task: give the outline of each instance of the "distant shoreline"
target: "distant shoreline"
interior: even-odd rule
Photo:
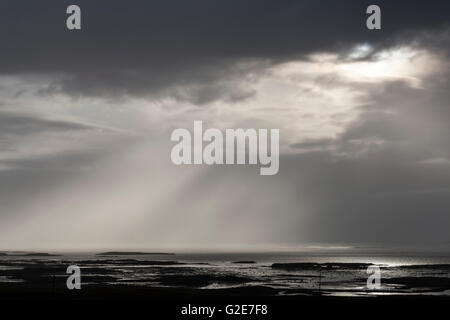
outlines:
[[[158,252],[139,252],[119,251],[110,251],[108,252],[104,252],[96,254],[96,256],[114,256],[133,255],[174,255],[174,253]]]
[[[38,252],[24,253],[18,253],[12,254],[4,252],[0,252],[0,256],[15,257],[47,257],[58,256],[62,256],[58,254],[42,253]]]

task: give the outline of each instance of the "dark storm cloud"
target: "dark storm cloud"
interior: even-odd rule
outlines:
[[[373,1],[236,1],[132,1],[76,1],[82,9],[82,31],[68,31],[65,26],[65,8],[74,1],[34,1],[8,0],[1,3],[0,37],[2,48],[0,52],[0,74],[32,73],[49,73],[62,74],[67,77],[59,85],[63,91],[76,95],[104,95],[121,94],[144,95],[165,90],[171,86],[195,83],[209,85],[227,72],[227,66],[237,60],[257,58],[278,61],[319,51],[345,49],[348,45],[368,41],[379,47],[393,44],[399,34],[408,33],[412,38],[419,31],[443,28],[448,22],[449,2],[400,1],[376,1],[382,8],[383,30],[374,32],[365,28],[365,10]],[[187,99],[202,104],[214,99],[229,99],[215,85],[211,90],[206,86],[186,95]]]
[[[158,98],[169,96],[177,100],[190,102],[198,105],[202,105],[218,99],[228,102],[237,102],[253,96],[254,92],[239,86],[235,84],[236,80],[245,80],[245,72],[252,71],[251,66],[240,69],[235,68],[224,62],[214,62],[207,66],[199,65],[195,67],[189,66],[181,66],[176,70],[171,66],[155,66],[148,70],[144,69],[134,70],[124,70],[119,67],[112,66],[107,70],[94,70],[81,74],[77,72],[69,75],[51,86],[45,93],[50,94],[62,92],[77,96],[96,96],[113,97],[129,95],[134,96],[152,96]]]

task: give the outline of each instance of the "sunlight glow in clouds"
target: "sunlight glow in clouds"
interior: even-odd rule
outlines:
[[[233,126],[232,119],[241,119],[239,125],[255,125],[282,128],[282,152],[292,152],[287,145],[303,140],[334,138],[345,130],[349,124],[359,116],[359,106],[370,103],[369,96],[375,86],[387,84],[394,81],[401,81],[414,88],[423,88],[425,78],[440,68],[442,64],[438,57],[425,50],[408,47],[399,47],[375,53],[370,60],[353,60],[341,59],[337,54],[323,53],[311,55],[309,60],[284,63],[276,65],[261,73],[256,82],[248,84],[256,92],[256,96],[232,105],[218,102],[216,107],[221,119],[231,119],[226,125]],[[361,58],[373,49],[367,44],[355,47],[349,56]]]
[[[361,59],[365,58],[370,54],[373,52],[374,48],[368,43],[364,43],[359,45],[358,45],[353,48],[348,56],[349,58],[353,60],[356,59]]]
[[[79,247],[118,245],[137,247],[136,243],[150,243],[155,246],[170,243],[187,243],[224,242],[231,237],[235,242],[255,243],[264,239],[282,238],[285,230],[307,216],[305,202],[299,203],[298,196],[285,181],[273,179],[262,186],[253,173],[222,170],[185,169],[175,172],[170,162],[170,132],[172,128],[191,127],[194,120],[204,120],[205,127],[228,128],[280,128],[280,152],[285,154],[311,151],[291,148],[292,144],[317,139],[333,139],[345,132],[349,125],[361,115],[361,106],[370,103],[372,90],[393,82],[400,81],[413,88],[426,88],[426,78],[441,68],[443,63],[439,57],[425,50],[411,47],[397,47],[372,54],[373,49],[368,43],[356,47],[345,57],[330,53],[317,53],[305,59],[270,65],[253,61],[247,75],[235,77],[233,86],[246,89],[242,99],[217,99],[205,105],[200,105],[174,97],[140,97],[126,96],[119,99],[106,99],[102,97],[70,97],[63,92],[49,93],[45,89],[56,84],[52,79],[35,77],[0,78],[1,111],[14,112],[19,108],[22,114],[38,114],[40,118],[55,121],[64,120],[86,125],[86,129],[69,132],[36,131],[29,134],[5,134],[0,141],[3,147],[0,160],[37,160],[62,156],[78,152],[93,153],[93,161],[101,164],[87,168],[83,175],[75,169],[72,176],[67,163],[65,186],[47,186],[37,198],[12,205],[11,210],[18,215],[3,218],[0,228],[0,240],[12,247],[35,243],[38,238],[42,246]],[[372,145],[383,145],[383,139],[355,140],[356,155],[363,153]],[[102,147],[108,145],[116,156],[102,153]],[[285,210],[283,219],[273,216],[282,206]],[[0,161],[0,170],[11,170],[11,166]],[[239,216],[239,224],[229,223],[233,215]],[[236,186],[242,177],[247,177],[240,190]],[[189,92],[190,88],[181,86],[177,92]],[[333,144],[324,147],[333,152]]]
[[[438,57],[424,50],[420,50],[409,47],[400,47],[389,50],[382,51],[374,55],[373,60],[369,61],[360,61],[349,63],[340,64],[338,67],[340,73],[344,74],[350,79],[358,81],[376,82],[402,80],[407,82],[413,87],[417,88],[422,87],[422,78],[437,70],[440,66]]]

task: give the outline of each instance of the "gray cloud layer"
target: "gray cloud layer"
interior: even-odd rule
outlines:
[[[45,119],[27,114],[16,113],[12,112],[0,111],[0,136],[9,135],[19,135],[36,134],[48,132],[60,131],[81,130],[92,129],[93,127],[84,124],[66,121],[51,120]]]
[[[0,240],[10,247],[24,248],[42,240],[42,247],[107,245],[111,247],[123,245],[157,246],[180,242],[199,244],[225,243],[230,239],[243,243],[295,244],[312,242],[327,243],[414,244],[449,245],[450,201],[450,122],[449,23],[450,1],[377,1],[382,9],[382,30],[373,32],[365,28],[365,9],[372,1],[154,1],[76,1],[82,8],[83,30],[69,33],[65,28],[65,9],[72,1],[4,1],[0,2],[0,100],[0,137]],[[174,168],[168,160],[168,128],[198,115],[244,126],[281,125],[281,138],[289,142],[290,153],[282,154],[279,176],[262,179],[253,168]],[[346,72],[330,68],[348,63],[354,45],[368,42],[374,51],[359,60],[376,64],[379,53],[406,46],[437,56],[437,69],[416,76],[391,74],[382,80],[345,78]],[[307,127],[305,131],[323,132],[329,120],[340,130],[326,136],[295,136],[292,127]],[[338,58],[329,64],[330,71],[315,70],[322,64],[309,56],[318,53],[336,54]],[[299,68],[303,73],[273,75],[282,62],[304,62]],[[112,130],[99,135],[97,131],[117,125],[137,135],[122,135]],[[267,98],[264,106],[255,105],[248,113],[236,113],[262,96]],[[279,105],[280,97],[293,93],[295,100],[290,106]],[[429,67],[411,58],[411,70]],[[85,121],[55,120],[66,114]],[[356,98],[361,91],[364,102],[353,109]],[[160,108],[152,106],[169,97],[172,101]],[[267,79],[268,87],[258,87],[260,79]],[[258,106],[267,113],[265,118],[255,111]],[[10,77],[24,80],[12,86]],[[104,125],[89,125],[94,118]],[[291,113],[304,108],[304,114]]]

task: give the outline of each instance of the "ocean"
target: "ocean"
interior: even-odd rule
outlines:
[[[260,294],[279,297],[300,295],[347,296],[370,297],[382,295],[425,295],[450,296],[450,254],[442,254],[374,253],[369,255],[361,253],[287,252],[221,253],[178,253],[172,254],[112,252],[104,255],[93,253],[72,253],[56,255],[21,253],[8,253],[0,257],[0,291],[5,297],[12,288],[14,292],[45,291],[62,292],[65,288],[65,282],[68,276],[66,270],[69,265],[80,266],[82,287],[85,291],[101,288],[102,292],[116,291],[122,288],[147,295],[145,289],[151,289],[153,294],[161,289],[170,297],[170,291],[188,290],[195,292],[253,294]],[[380,288],[370,290],[367,285],[367,268],[373,264],[380,268]]]

